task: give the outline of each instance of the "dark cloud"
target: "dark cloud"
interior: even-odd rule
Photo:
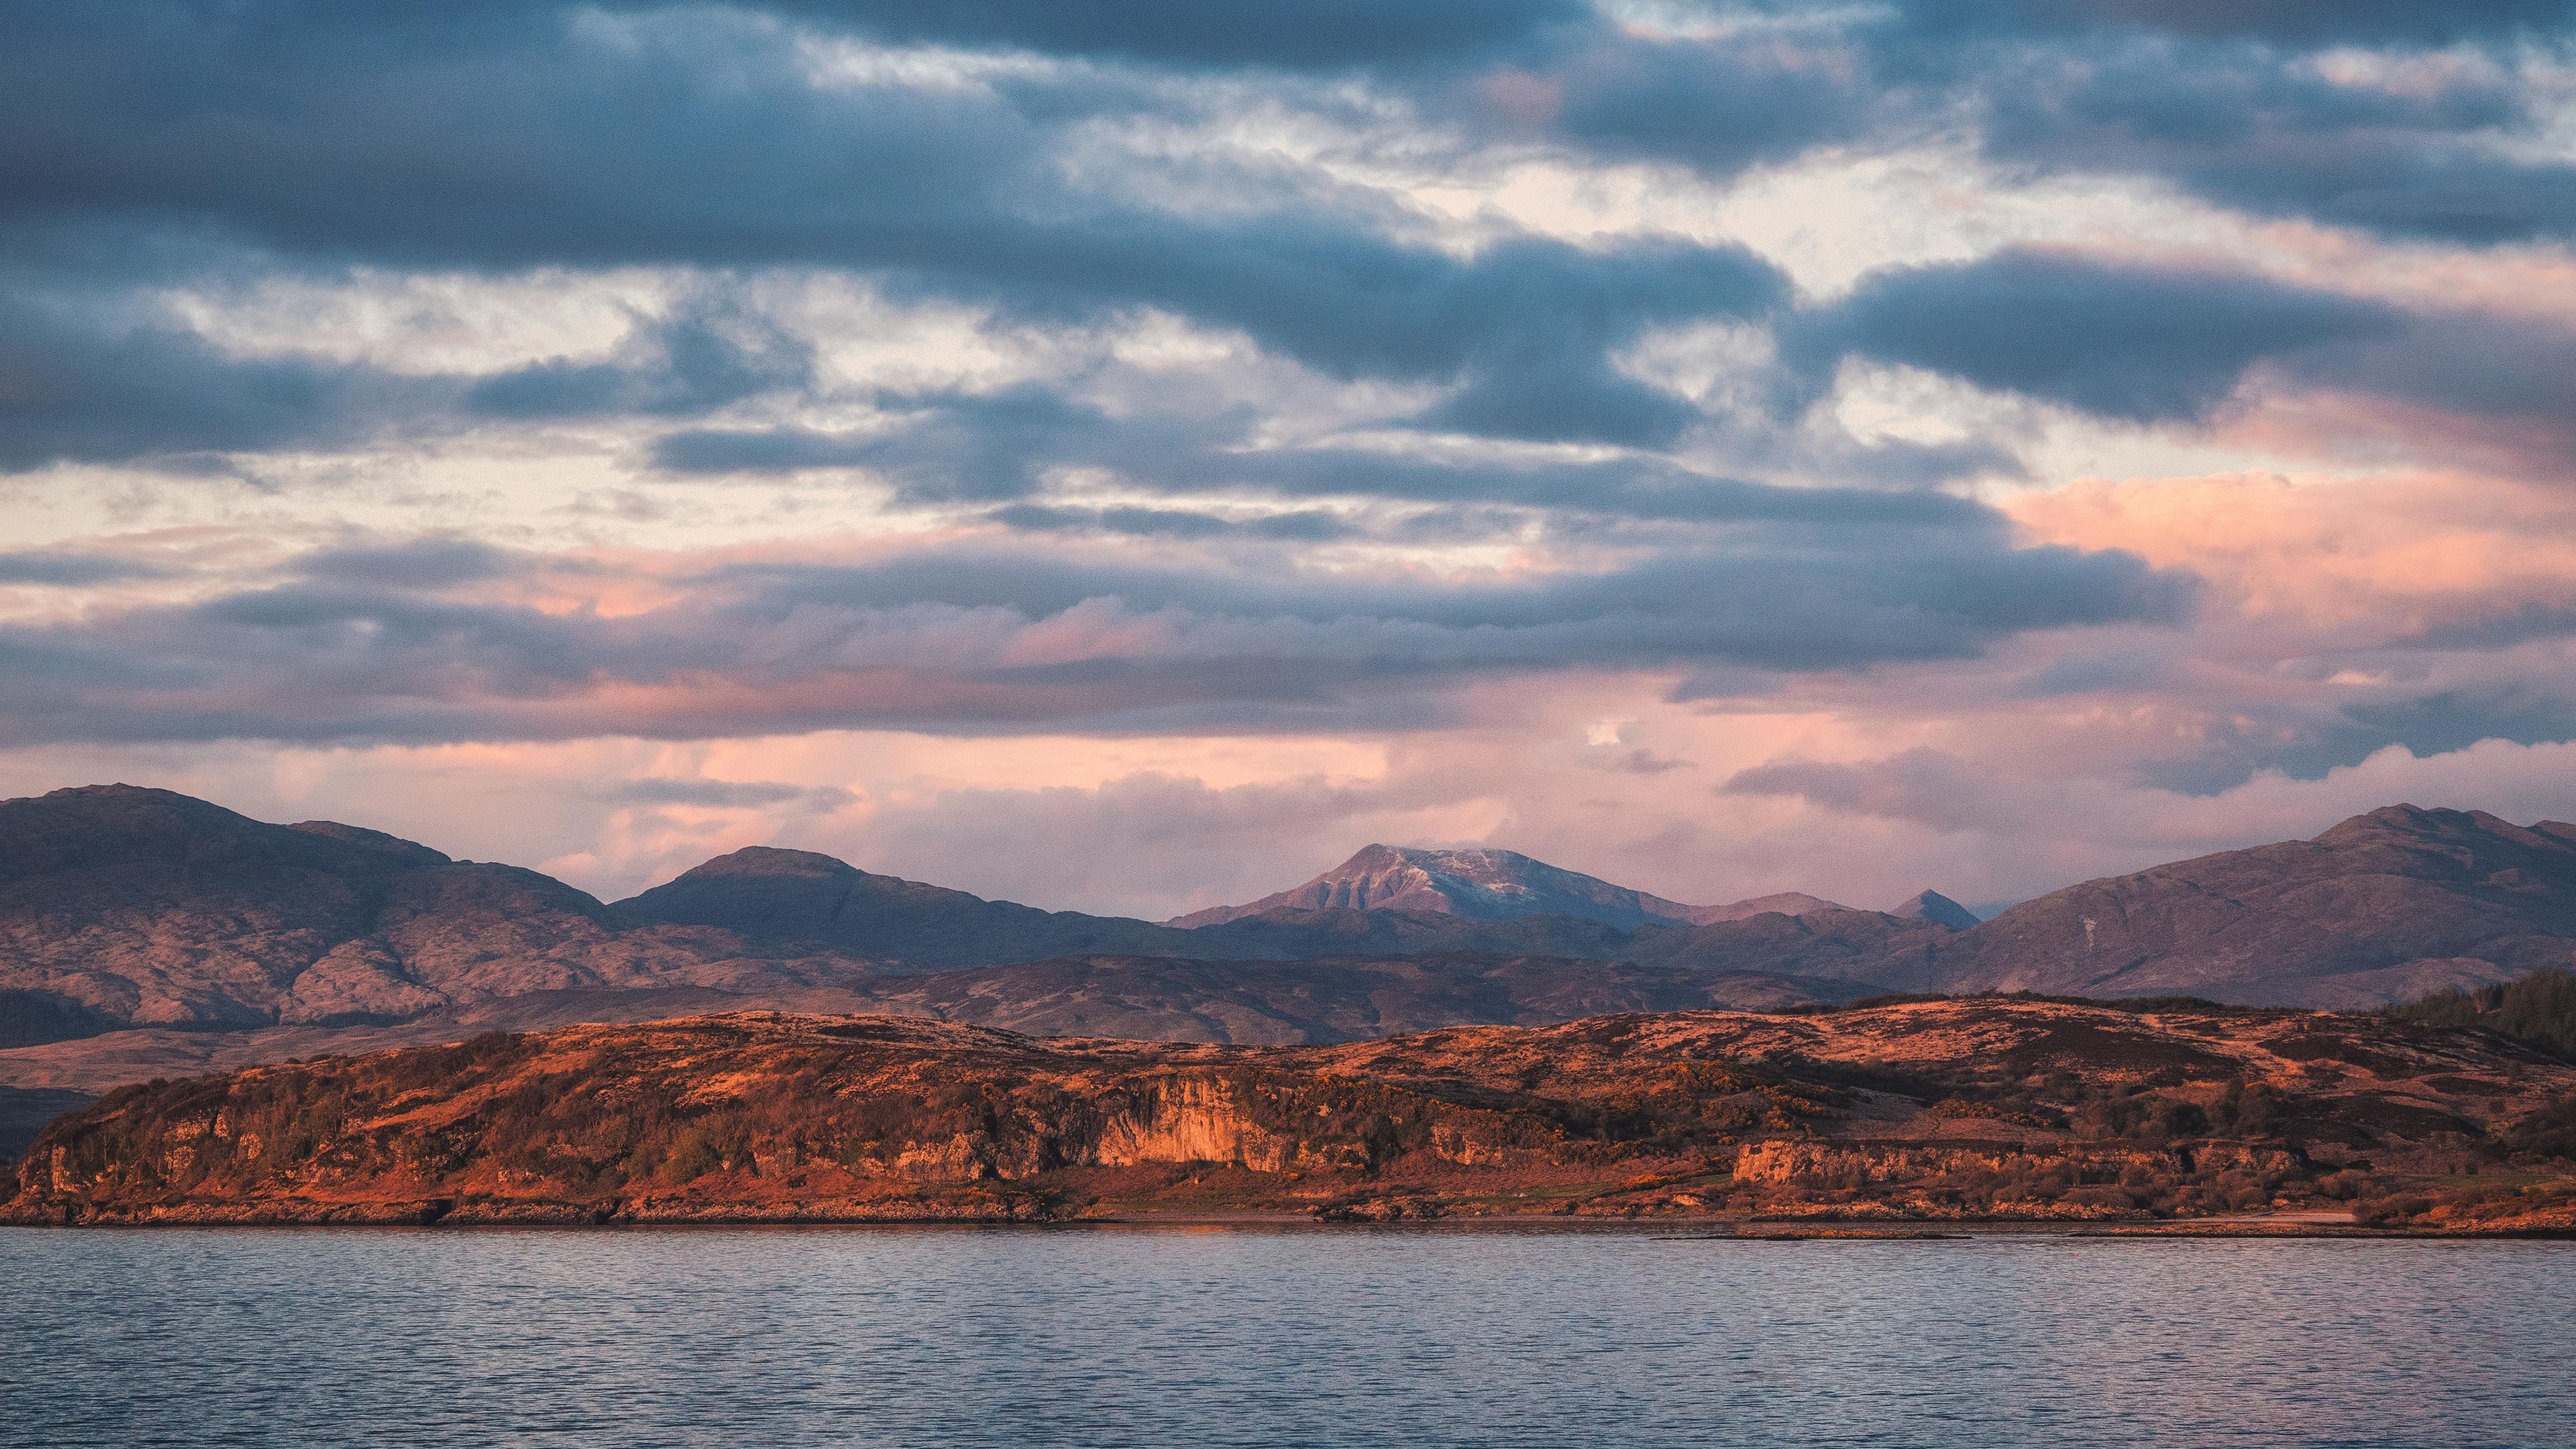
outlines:
[[[1880,103],[1862,72],[1867,58],[1850,49],[1765,35],[1753,40],[1652,42],[1626,36],[1573,54],[1548,77],[1559,93],[1554,127],[1560,135],[1601,156],[1679,161],[1709,175],[1730,176],[1761,163],[1786,160],[1822,143],[1855,139]]]
[[[1365,531],[1330,511],[1306,510],[1233,519],[1197,511],[1120,507],[1092,508],[1014,504],[993,511],[987,517],[1016,529],[1034,532],[1092,533],[1194,540],[1229,537],[1290,542],[1328,542],[1362,535]]]
[[[1933,748],[1919,747],[1882,760],[1858,763],[1830,763],[1788,759],[1740,771],[1716,788],[1723,794],[1796,797],[1841,812],[1916,822],[1944,832],[2011,827],[2022,822],[2012,804],[2018,792],[1997,789],[1997,782],[1975,763]]]
[[[2256,362],[2401,334],[2405,315],[2383,305],[2243,275],[2118,265],[2049,251],[2008,250],[1974,262],[1891,271],[1867,278],[1847,299],[1795,322],[1786,350],[1822,380],[1837,357],[1853,354],[1926,368],[1976,383],[2139,423],[2207,418]]]
[[[2266,46],[2133,43],[1995,57],[1971,81],[1984,115],[1983,144],[1999,158],[2064,171],[2160,175],[2220,205],[2261,215],[2294,216],[2386,233],[2485,243],[2563,236],[2576,229],[2576,167],[2500,146],[2502,137],[2544,129],[2532,89],[2516,76],[2510,54],[2492,64],[2421,68],[2401,85],[2332,79],[2304,56],[2286,56]]]
[[[2012,632],[2074,624],[2182,618],[2194,596],[2189,578],[2152,571],[2130,555],[2009,546],[1998,531],[1918,529],[1905,536],[1818,540],[1807,550],[1674,550],[1608,571],[1451,583],[1409,574],[1323,573],[1274,564],[1143,565],[1100,547],[951,545],[855,567],[737,563],[687,581],[681,602],[618,617],[557,612],[329,578],[62,623],[0,628],[0,648],[17,686],[0,704],[0,740],[171,739],[422,740],[567,737],[611,733],[693,738],[844,726],[971,732],[1039,727],[1099,730],[1276,729],[1424,723],[1445,685],[1530,671],[1688,666],[1705,660],[1807,670],[1970,655]],[[347,573],[345,554],[313,574]]]
[[[813,379],[812,345],[716,295],[696,297],[674,315],[637,328],[606,362],[550,360],[482,378],[467,391],[464,401],[468,412],[513,419],[606,415],[681,416],[707,412],[752,396],[804,388]]]
[[[123,555],[55,549],[0,551],[0,585],[44,585],[74,587],[128,582],[168,577],[168,569]]]
[[[790,0],[779,8],[801,17],[830,22],[898,41],[933,41],[966,46],[1005,46],[1056,54],[1120,56],[1193,65],[1326,69],[1431,60],[1461,61],[1502,50],[1548,29],[1574,26],[1590,20],[1590,8],[1576,0],[1308,0],[1296,5],[1213,5],[1184,0],[1125,0],[1121,3],[1061,4],[1037,0]]]
[[[504,577],[516,571],[521,557],[473,539],[452,537],[427,537],[384,546],[356,546],[319,550],[297,560],[297,571],[307,578],[340,585],[373,586],[392,589],[438,589]]]
[[[202,453],[336,445],[369,436],[388,422],[452,396],[452,388],[374,371],[298,360],[241,360],[226,356],[191,332],[121,321],[94,304],[11,298],[0,284],[0,471],[26,470],[61,461],[111,461],[168,456],[192,466]]]
[[[2334,770],[2355,766],[2390,746],[2401,746],[2419,758],[2455,752],[2489,739],[2527,745],[2576,739],[2576,700],[2541,679],[2458,687],[2431,682],[2380,687],[2366,701],[2342,703],[2310,697],[2233,702],[2197,730],[2189,752],[2138,760],[2132,767],[2139,783],[2192,796],[2212,796],[2243,784],[2261,771],[2299,781],[2323,780]]]
[[[1596,767],[1618,773],[1632,774],[1652,777],[1676,770],[1692,768],[1691,761],[1662,757],[1645,748],[1637,748],[1613,754],[1606,759],[1594,761]]]
[[[2508,0],[2494,4],[2234,4],[2223,0],[1917,1],[1839,13],[1788,3],[1732,12],[1739,23],[1717,39],[1586,38],[1561,44],[1538,83],[1507,92],[1521,107],[1553,105],[1549,128],[1560,141],[1595,156],[1673,161],[1722,178],[1823,145],[1900,146],[1951,133],[1967,118],[1986,153],[2016,169],[2160,178],[2227,208],[2395,234],[2481,244],[2562,238],[2576,231],[2576,168],[2541,147],[2512,144],[2547,133],[2551,100],[2524,72],[2528,46],[2563,46],[2576,31],[2576,10],[2562,0]],[[2322,63],[2329,51],[2372,50],[2360,65]]]
[[[1896,9],[1910,32],[1937,38],[1963,35],[2060,36],[2106,31],[2131,31],[2174,35],[2251,38],[2296,47],[2342,44],[2442,44],[2469,38],[2545,33],[2566,27],[2575,13],[2566,0],[2463,0],[2459,3],[2426,4],[2416,0],[1905,0]]]
[[[1290,498],[1372,497],[1424,503],[1528,508],[1678,522],[1804,524],[1818,526],[1975,526],[1991,517],[1980,506],[1924,486],[1979,472],[2017,473],[2010,458],[1984,445],[1925,448],[1900,443],[1833,456],[1811,470],[1888,482],[1888,487],[1788,488],[1708,475],[1650,455],[1581,462],[1472,454],[1429,456],[1348,446],[1260,447],[1253,433],[1261,418],[1244,410],[1182,413],[1139,411],[1115,418],[1042,383],[987,394],[883,398],[893,417],[879,428],[835,434],[802,429],[693,429],[664,434],[651,448],[654,466],[682,475],[781,474],[810,470],[865,469],[884,475],[907,503],[1019,498],[1039,491],[1048,468],[1104,469],[1139,489],[1190,495],[1236,490]]]
[[[836,809],[858,798],[849,790],[835,787],[810,787],[774,782],[739,782],[696,779],[647,778],[616,783],[601,792],[601,798],[620,804],[671,805],[706,808],[746,809],[794,802],[821,809]]]
[[[1056,153],[1073,127],[1131,116],[1187,120],[1188,102],[1081,74],[957,89],[879,81],[817,86],[792,38],[721,10],[655,13],[613,41],[574,19],[518,17],[443,33],[288,30],[204,11],[145,26],[112,4],[48,22],[42,40],[0,57],[0,122],[18,141],[0,161],[0,218],[27,247],[64,225],[120,226],[238,238],[315,260],[490,268],[679,264],[705,268],[817,265],[881,273],[892,283],[1042,321],[1152,305],[1232,330],[1335,376],[1467,381],[1473,397],[1521,398],[1510,371],[1540,357],[1583,385],[1538,414],[1507,406],[1458,413],[1556,438],[1667,438],[1687,414],[1676,401],[1606,372],[1598,356],[1661,322],[1764,314],[1787,297],[1778,273],[1742,249],[1653,240],[1589,249],[1527,237],[1463,258],[1390,238],[1383,201],[1243,174],[1241,194],[1278,200],[1246,212],[1198,215],[1112,203],[1068,184]],[[668,331],[656,367],[552,363],[484,383],[474,405],[506,415],[675,410],[793,379],[793,358],[755,362],[714,334]]]

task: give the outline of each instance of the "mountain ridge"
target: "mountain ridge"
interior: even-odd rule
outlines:
[[[2308,839],[2219,853],[2076,884],[1979,922],[1935,891],[1888,912],[1854,911],[1805,895],[1772,900],[1793,907],[1681,923],[1661,911],[1690,908],[1506,853],[1481,853],[1481,864],[1549,884],[1574,879],[1600,910],[1657,910],[1630,930],[1592,917],[1540,914],[1488,918],[1404,907],[1402,891],[1365,898],[1366,906],[1274,907],[1194,927],[1047,910],[876,874],[827,855],[760,846],[720,856],[634,898],[608,904],[540,872],[453,857],[375,830],[307,820],[292,826],[262,823],[181,794],[102,785],[0,803],[0,1085],[65,1086],[86,1050],[101,1060],[229,1061],[240,1043],[198,1050],[187,1035],[363,1040],[381,1027],[528,1026],[573,1009],[611,1018],[768,1006],[796,1010],[923,1009],[1052,1030],[1323,1034],[1481,1020],[1533,1023],[1552,1012],[1737,1004],[1762,1008],[1886,992],[2023,990],[2071,996],[2196,995],[2285,1006],[2369,1006],[2576,961],[2576,826],[2544,821],[2528,828],[2477,812],[2384,807]],[[142,1055],[126,1032],[178,1034]],[[1539,897],[1491,892],[1489,916]]]

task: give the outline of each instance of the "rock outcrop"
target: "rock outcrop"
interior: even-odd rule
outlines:
[[[1241,1047],[1028,1037],[992,1028],[906,1018],[732,1014],[636,1026],[585,1026],[124,1088],[53,1124],[20,1161],[3,1215],[17,1222],[1031,1220],[1162,1213],[1286,1212],[1331,1218],[1646,1213],[1889,1220],[2186,1218],[2282,1207],[2353,1207],[2381,1222],[2436,1214],[2408,1194],[2511,1164],[2504,1192],[2530,1227],[2576,1195],[2563,1163],[2531,1155],[2576,1109],[2576,1067],[2479,1033],[2382,1018],[2204,1008],[2146,1011],[1992,997],[1785,1016],[1708,1012],[1597,1017],[1548,1028],[1471,1027],[1325,1047]]]

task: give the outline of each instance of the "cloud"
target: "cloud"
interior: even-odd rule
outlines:
[[[329,445],[365,437],[387,422],[448,395],[438,383],[302,359],[232,359],[189,331],[104,315],[100,309],[62,301],[50,306],[26,293],[13,297],[0,285],[0,471],[25,470],[64,460],[189,459],[206,452]]]
[[[1455,63],[1509,47],[1551,28],[1580,24],[1590,18],[1588,7],[1570,0],[1319,0],[1293,7],[1197,5],[1183,0],[1125,0],[1121,3],[1061,5],[1034,0],[789,0],[784,11],[903,43],[929,41],[972,46],[996,45],[1055,54],[1120,56],[1181,65],[1313,69],[1442,61]]]
[[[25,585],[77,587],[157,579],[169,576],[162,566],[122,555],[65,549],[0,550],[0,585]]]
[[[1129,507],[1073,508],[1017,504],[994,510],[988,517],[1014,528],[1034,532],[1094,533],[1196,540],[1231,536],[1297,542],[1327,542],[1364,535],[1365,531],[1331,512],[1311,509],[1234,519],[1196,511]]]
[[[715,809],[748,809],[793,803],[825,811],[846,807],[858,798],[851,790],[835,787],[812,787],[774,782],[750,782],[697,779],[647,778],[618,782],[597,792],[601,798],[618,803],[651,806],[678,806]]]
[[[2063,35],[2110,31],[2252,38],[2292,47],[2355,44],[2438,45],[2469,38],[2545,33],[2566,26],[2572,17],[2566,0],[2472,0],[2433,7],[2406,0],[2073,0],[1906,0],[1896,10],[1916,33],[1937,37],[1963,34]]]
[[[622,19],[526,13],[440,33],[289,30],[278,15],[196,16],[136,27],[108,7],[54,20],[0,72],[0,122],[22,138],[16,174],[0,173],[0,220],[29,248],[74,227],[247,240],[317,266],[340,262],[501,269],[679,264],[708,269],[825,266],[883,274],[891,284],[1041,322],[1157,308],[1230,330],[1333,376],[1467,383],[1470,397],[1440,421],[1553,439],[1661,440],[1687,419],[1678,401],[1609,371],[1599,359],[1659,323],[1761,314],[1786,299],[1778,273],[1741,247],[1645,237],[1583,248],[1541,237],[1503,238],[1467,257],[1393,236],[1384,201],[1323,180],[1204,162],[1256,203],[1227,212],[1136,205],[1066,178],[1075,134],[1122,118],[1184,121],[1198,100],[1077,69],[949,84],[818,75],[796,36],[734,11],[673,11]],[[791,346],[754,346],[702,321],[666,326],[635,361],[544,363],[477,384],[468,405],[509,417],[684,410],[796,381],[802,361]],[[1515,370],[1536,357],[1582,385],[1535,412],[1471,399],[1530,399]],[[305,370],[270,380],[272,392],[299,380],[317,409],[331,380]]]
[[[2503,142],[2505,137],[2546,129],[2546,93],[2521,79],[2519,45],[2566,35],[2571,13],[2561,5],[2418,7],[2410,25],[2382,7],[2247,7],[2232,25],[2188,7],[2165,7],[2160,14],[2187,21],[2162,35],[2060,36],[2047,48],[1969,51],[1958,83],[1981,110],[1983,146],[1998,159],[2062,171],[2160,176],[2221,205],[2261,215],[2297,217],[2393,235],[2487,244],[2564,236],[2576,216],[2576,165]]]
[[[1800,320],[1790,349],[1812,369],[1852,353],[1943,372],[1975,383],[2138,423],[2205,419],[2232,393],[2248,368],[2265,359],[2391,336],[2403,328],[2404,318],[2384,305],[2248,276],[2118,264],[2068,254],[2012,248],[1975,262],[1883,272],[1867,279],[1847,299]]]
[[[0,737],[19,743],[66,738],[515,739],[624,734],[683,738],[846,727],[946,730],[1300,728],[1416,718],[1439,690],[1495,674],[1744,662],[1785,669],[1844,669],[1886,660],[1968,657],[2019,631],[2122,620],[2179,621],[2191,608],[2192,582],[2120,554],[2012,546],[1988,528],[1813,539],[1803,551],[1667,550],[1618,567],[1442,581],[1401,570],[1359,574],[1173,557],[1151,562],[1109,548],[1036,550],[967,541],[854,564],[743,562],[663,579],[675,601],[618,617],[511,603],[489,595],[504,556],[468,545],[427,544],[386,554],[331,552],[306,561],[303,581],[0,631],[24,685],[0,709]]]
[[[663,417],[699,414],[760,394],[802,389],[813,380],[812,345],[714,292],[697,296],[675,314],[634,330],[611,361],[550,360],[483,377],[467,390],[463,402],[468,413],[518,420],[609,415]]]

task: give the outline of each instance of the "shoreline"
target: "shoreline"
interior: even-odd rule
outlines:
[[[1966,1241],[1987,1238],[2045,1238],[2099,1241],[2196,1240],[2504,1241],[2576,1241],[2576,1226],[2488,1229],[2384,1228],[2305,1217],[2144,1220],[1999,1219],[1893,1222],[1700,1216],[1644,1217],[1537,1214],[1467,1215],[1387,1220],[1330,1219],[1299,1212],[1131,1213],[1059,1218],[946,1215],[778,1215],[638,1217],[571,1213],[503,1217],[416,1211],[375,1215],[188,1214],[72,1221],[0,1220],[0,1230],[59,1232],[89,1230],[224,1229],[490,1230],[555,1229],[570,1231],[688,1230],[895,1229],[1060,1231],[1090,1229],[1264,1230],[1587,1233],[1658,1237],[1672,1241]]]

